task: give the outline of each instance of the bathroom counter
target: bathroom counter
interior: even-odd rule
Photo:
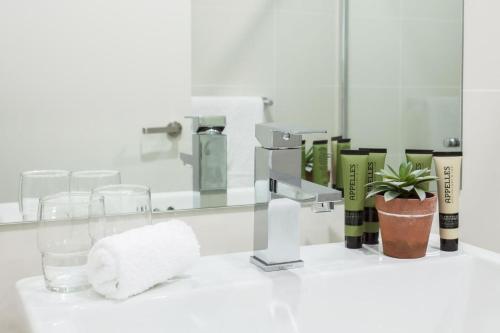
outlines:
[[[294,270],[265,273],[249,263],[250,252],[203,257],[196,266],[183,276],[158,286],[142,294],[124,301],[115,301],[104,299],[91,290],[70,294],[56,294],[45,289],[43,278],[39,276],[18,280],[17,287],[32,332],[152,332],[292,332],[359,332],[364,330],[372,332],[496,332],[500,326],[500,255],[462,243],[458,252],[444,254],[431,244],[425,258],[413,260],[400,260],[380,255],[379,246],[367,246],[359,250],[348,250],[340,243],[301,247],[301,251],[306,267]],[[431,243],[436,244],[437,239],[433,238]]]

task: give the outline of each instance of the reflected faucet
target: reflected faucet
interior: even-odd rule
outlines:
[[[193,151],[192,156],[181,152],[180,157],[184,164],[190,164],[193,168],[193,191],[200,193],[199,199],[196,195],[195,198],[194,207],[215,207],[226,206],[227,202],[227,139],[226,135],[222,133],[226,125],[226,120],[224,116],[207,116],[203,117],[186,117],[192,118],[193,122],[192,146]]]
[[[300,246],[297,236],[299,232],[299,223],[292,223],[281,233],[271,233],[273,220],[269,218],[269,204],[272,199],[283,198],[289,198],[300,202],[309,201],[313,202],[313,212],[329,212],[333,210],[335,201],[340,201],[342,197],[340,191],[323,186],[301,179],[301,171],[302,165],[301,152],[302,134],[325,133],[327,131],[300,129],[277,123],[256,124],[255,131],[256,138],[262,146],[255,149],[255,194],[254,221],[254,255],[250,258],[251,262],[265,271],[271,271],[303,267],[303,262],[300,258]]]

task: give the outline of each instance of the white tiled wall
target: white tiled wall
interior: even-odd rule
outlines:
[[[286,122],[311,127],[328,129],[331,135],[336,135],[340,130],[339,115],[339,0],[243,0],[239,1],[219,0],[192,0],[192,37],[193,57],[192,62],[193,84],[192,95],[243,95],[266,96],[272,98],[275,103],[273,107],[268,109],[270,120]]]
[[[389,148],[388,164],[399,164],[404,148],[417,148],[444,149],[442,142],[445,137],[460,137],[461,125],[460,113],[462,26],[461,18],[462,12],[461,0],[422,1],[418,0],[349,0],[348,53],[348,87],[349,93],[348,132],[355,146],[377,146]]]
[[[498,134],[500,127],[500,45],[497,41],[500,34],[500,2],[496,0],[465,0],[465,46],[464,61],[464,139],[463,190],[461,200],[461,226],[462,238],[466,241],[495,251],[500,252],[500,220],[497,213],[499,204],[500,172],[500,157],[499,153],[500,141]]]

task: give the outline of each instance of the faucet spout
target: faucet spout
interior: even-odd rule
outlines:
[[[292,199],[301,202],[313,202],[312,210],[316,213],[332,211],[335,203],[337,202],[341,202],[342,198],[341,192],[335,189],[324,186],[305,180],[301,180],[299,186],[295,186],[288,183],[270,180],[270,182],[274,188],[270,190],[278,196]]]

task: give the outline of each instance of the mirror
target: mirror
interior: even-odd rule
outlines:
[[[358,147],[383,147],[388,149],[387,163],[397,167],[403,158],[405,149],[422,149],[443,151],[461,150],[462,132],[462,84],[463,0],[430,1],[414,0],[392,1],[348,0],[344,9],[346,18],[345,35],[345,49],[346,69],[345,73],[346,131]]]
[[[308,152],[314,140],[326,140],[342,134],[351,137],[355,146],[379,146],[389,148],[395,156],[405,147],[435,149],[446,138],[461,138],[461,71],[462,1],[439,1],[326,0],[321,1],[255,0],[223,1],[191,0],[191,6],[175,6],[171,3],[144,4],[130,1],[118,8],[105,1],[97,6],[56,1],[48,5],[31,0],[22,0],[30,12],[8,2],[0,4],[5,29],[0,29],[0,41],[9,46],[0,55],[4,70],[0,78],[0,151],[3,155],[0,177],[0,223],[23,221],[18,208],[19,174],[28,170],[118,170],[121,183],[147,185],[152,189],[152,211],[160,213],[206,207],[250,205],[254,203],[253,179],[254,147],[259,145],[254,136],[255,124],[261,122],[281,122],[304,128],[323,129],[328,133],[304,135]],[[312,177],[310,163],[303,177]]]

